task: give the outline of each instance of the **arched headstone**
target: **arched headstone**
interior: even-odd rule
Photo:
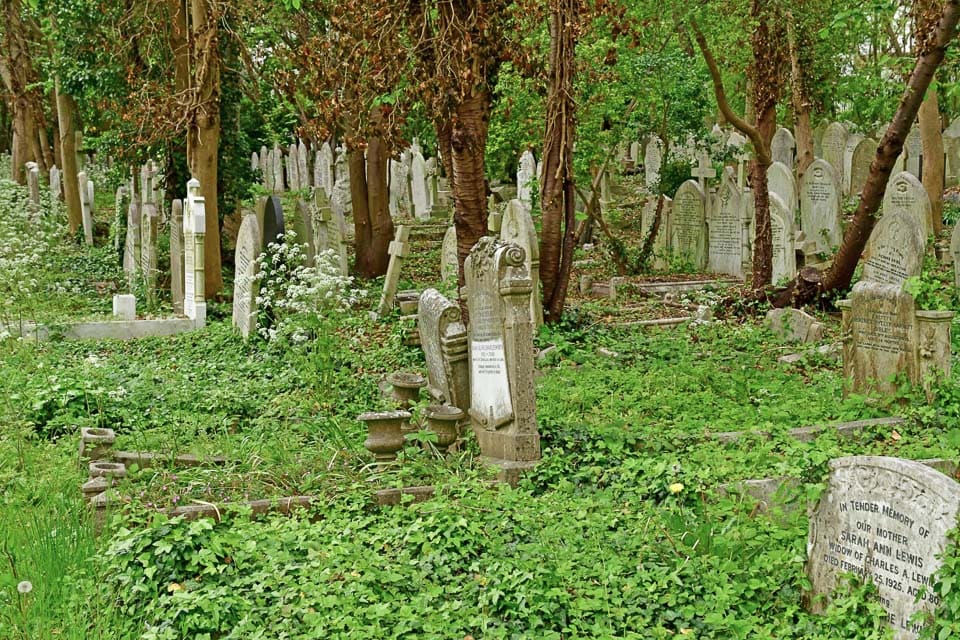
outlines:
[[[705,210],[705,194],[694,180],[687,180],[678,189],[674,197],[670,231],[670,244],[673,254],[690,259],[695,269],[702,270],[707,267],[707,236]]]
[[[817,159],[808,167],[801,180],[800,195],[801,227],[807,238],[816,241],[816,252],[830,255],[839,246],[841,239],[841,188],[836,174],[832,166],[824,159]]]
[[[279,237],[285,233],[285,220],[281,201],[278,196],[268,196],[264,204],[264,211],[262,235],[263,248],[268,247],[270,243],[277,243]]]
[[[246,215],[241,223],[236,244],[234,290],[232,322],[246,339],[255,330],[257,312],[256,297],[256,278],[259,266],[258,261],[263,245],[258,221],[255,215]]]

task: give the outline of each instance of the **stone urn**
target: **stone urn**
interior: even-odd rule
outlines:
[[[459,433],[459,425],[465,416],[464,412],[456,407],[448,405],[432,405],[426,409],[426,417],[429,430],[436,434],[437,438],[436,447],[444,455],[450,446],[457,440]]]
[[[101,460],[109,457],[110,450],[115,441],[115,433],[112,429],[102,428],[90,428],[86,427],[81,429],[81,437],[79,454],[81,459],[86,458],[94,461]]]
[[[417,373],[409,372],[395,372],[387,377],[386,381],[390,386],[389,396],[398,403],[400,410],[409,412],[420,396],[420,389],[428,385],[425,377]],[[409,419],[403,423],[402,429],[404,433],[411,433],[417,430],[410,423]]]
[[[395,461],[397,456],[397,452],[403,448],[405,441],[402,429],[402,425],[410,420],[411,414],[406,411],[388,411],[386,412],[369,412],[359,415],[357,419],[367,424],[368,436],[364,444],[365,448],[373,454],[378,463],[385,463]]]

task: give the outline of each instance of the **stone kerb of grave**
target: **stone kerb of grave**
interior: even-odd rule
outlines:
[[[523,470],[531,468],[540,458],[540,441],[536,418],[536,402],[533,383],[534,365],[533,330],[529,310],[532,285],[523,250],[515,245],[502,243],[492,237],[484,237],[473,247],[465,265],[468,291],[468,306],[471,320],[469,328],[469,353],[471,398],[469,415],[484,457],[501,467],[501,478],[514,483]]]
[[[467,352],[467,332],[462,320],[459,305],[449,300],[435,289],[426,289],[419,300],[417,325],[428,371],[428,391],[432,399],[437,402],[450,404],[465,411],[469,410],[470,396],[468,357]]]
[[[932,589],[933,576],[940,566],[949,531],[955,527],[960,498],[960,484],[919,462],[887,457],[855,456],[831,461],[827,487],[810,519],[807,547],[807,571],[812,587],[810,602],[812,611],[823,612],[826,608],[826,597],[839,585],[844,574],[853,573],[875,584],[896,640],[915,640],[921,628],[910,621],[916,612],[932,613],[939,599]]]
[[[243,218],[236,243],[234,293],[232,316],[232,322],[244,338],[248,338],[255,330],[257,311],[256,298],[257,292],[256,279],[258,271],[258,259],[263,246],[259,224],[255,215],[248,215]]]
[[[540,287],[539,268],[539,242],[534,222],[528,208],[524,206],[519,200],[511,200],[507,205],[501,224],[500,237],[503,242],[516,244],[524,250],[526,265],[531,277],[533,292],[530,311],[532,320],[535,326],[543,325],[543,315],[542,302],[539,292]]]
[[[800,192],[801,227],[808,239],[816,242],[816,252],[830,256],[841,240],[841,190],[838,178],[832,166],[824,160],[818,158],[808,168],[801,179]]]
[[[901,172],[890,178],[883,200],[882,212],[884,216],[892,212],[902,212],[921,222],[924,236],[924,240],[933,234],[933,224],[932,207],[926,191],[919,179],[908,172]]]
[[[681,256],[691,261],[696,270],[701,271],[707,267],[707,239],[705,209],[706,199],[704,192],[694,180],[688,180],[681,185],[674,196],[670,229],[670,248],[674,255]]]

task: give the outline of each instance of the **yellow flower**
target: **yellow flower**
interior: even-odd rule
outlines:
[[[682,483],[671,483],[668,488],[671,494],[677,494],[684,490],[684,486]]]
[[[168,591],[172,593],[173,592],[179,591],[183,589],[183,585],[173,582],[175,583],[170,583],[167,588]]]

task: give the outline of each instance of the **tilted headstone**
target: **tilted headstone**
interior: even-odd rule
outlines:
[[[863,135],[856,133],[851,133],[848,137],[846,143],[844,153],[843,188],[843,192],[845,196],[851,196],[852,180],[852,166],[853,156],[857,147],[864,139]]]
[[[77,176],[78,186],[80,194],[82,222],[85,243],[91,247],[93,244],[93,230],[94,224],[92,206],[90,201],[91,191],[88,184],[89,182],[86,172],[80,171]]]
[[[511,200],[507,205],[501,225],[500,237],[503,242],[515,244],[524,250],[526,266],[530,275],[532,286],[530,313],[535,328],[543,324],[543,316],[542,301],[540,296],[539,259],[539,242],[534,222],[528,209],[518,200]]]
[[[830,255],[842,240],[841,217],[841,188],[836,174],[832,166],[824,159],[816,159],[808,168],[801,179],[800,188],[800,201],[801,227],[807,238],[816,242],[816,252]]]
[[[410,169],[411,191],[411,197],[414,216],[419,220],[424,221],[429,220],[431,213],[430,209],[426,178],[426,164],[422,154],[417,145],[412,152]]]
[[[919,179],[909,172],[900,172],[890,178],[885,193],[882,206],[882,214],[886,215],[891,212],[897,211],[906,213],[910,217],[917,220],[921,223],[925,239],[933,234],[933,222],[932,207],[926,191]]]
[[[771,149],[773,162],[779,162],[786,166],[791,173],[794,167],[796,142],[793,133],[788,129],[780,126],[774,135],[771,144]]]
[[[670,228],[670,244],[672,252],[678,256],[682,256],[691,261],[695,269],[702,270],[707,267],[707,233],[705,212],[706,200],[705,194],[696,182],[687,179],[678,189],[673,200],[672,214]]]
[[[390,243],[388,251],[390,257],[382,294],[377,310],[377,316],[382,317],[393,309],[398,287],[402,265],[409,252],[409,240],[410,228],[405,225],[399,225],[396,229],[395,239]]]
[[[470,407],[469,367],[467,348],[467,332],[462,320],[459,305],[449,300],[435,289],[427,289],[421,294],[418,304],[417,325],[427,366],[428,392],[435,403],[446,403],[459,408],[466,413]]]
[[[921,627],[910,620],[918,612],[932,614],[940,599],[932,587],[948,542],[948,532],[955,528],[960,499],[960,484],[937,471],[918,462],[896,458],[872,456],[855,456],[832,460],[826,489],[810,519],[807,546],[807,571],[812,589],[810,601],[815,612],[824,612],[827,603],[820,596],[827,596],[840,585],[844,574],[855,574],[863,581],[872,581],[877,587],[879,602],[885,609],[896,640],[916,640]]]
[[[346,223],[343,215],[333,211],[322,187],[315,187],[314,191],[315,201],[313,226],[314,230],[316,252],[333,251],[335,259],[340,271],[340,275],[345,276],[349,273],[346,236],[347,232]]]
[[[153,305],[156,301],[158,235],[159,223],[159,215],[156,205],[152,203],[144,203],[141,208],[141,249],[140,270],[146,290],[146,301],[149,306]]]
[[[730,172],[724,172],[716,198],[716,205],[710,208],[710,212],[706,219],[708,231],[708,259],[707,268],[710,272],[719,273],[742,277],[742,235],[741,214],[743,205],[742,200],[743,196]]]
[[[391,158],[388,163],[388,169],[390,181],[389,188],[389,209],[391,218],[408,217],[410,213],[409,172],[409,152],[404,152],[399,160]]]
[[[204,251],[205,229],[205,200],[200,191],[200,182],[194,178],[187,183],[187,196],[183,216],[184,256],[184,313],[199,327],[205,326],[206,317],[205,287],[204,270],[205,266]]]
[[[525,207],[530,208],[532,205],[532,197],[533,181],[537,177],[536,170],[536,159],[531,151],[527,148],[521,156],[517,173],[517,198]]]
[[[352,198],[349,167],[347,160],[347,151],[341,147],[337,153],[335,163],[334,177],[335,181],[332,188],[332,193],[330,199],[332,209],[342,215],[352,214]]]
[[[777,194],[786,206],[789,213],[792,217],[798,205],[796,181],[792,171],[788,166],[780,162],[775,162],[767,169],[768,188],[769,192]]]
[[[814,343],[822,341],[824,333],[824,325],[813,316],[800,309],[786,308],[776,308],[769,311],[766,316],[765,323],[776,335],[787,342]]]
[[[277,243],[281,242],[281,236],[286,233],[285,223],[286,223],[281,201],[278,196],[268,196],[264,204],[264,211],[262,231],[262,236],[263,248],[265,249],[272,243]]]
[[[442,243],[441,252],[441,278],[445,283],[451,280],[456,281],[458,274],[458,252],[456,230],[455,226],[450,226],[445,233]]]
[[[236,243],[234,289],[232,320],[233,326],[237,327],[243,337],[247,338],[256,331],[257,313],[257,285],[256,280],[259,267],[258,259],[262,251],[263,243],[256,215],[245,215],[242,220]]]
[[[531,467],[541,458],[535,399],[533,330],[529,311],[532,286],[522,249],[514,245],[504,244],[489,236],[482,238],[473,248],[464,266],[468,288],[470,385],[471,395],[469,415],[483,456],[501,466],[505,475],[514,475]]]
[[[777,193],[769,193],[769,204],[772,239],[772,280],[774,284],[793,278],[796,272],[795,234],[793,220],[793,214]]]
[[[904,141],[905,170],[918,179],[921,177],[922,161],[922,141],[919,126],[913,126]]]
[[[302,247],[306,266],[314,266],[316,253],[315,236],[313,228],[313,222],[314,214],[308,204],[298,197],[296,204],[291,226],[295,236],[295,242]]]
[[[829,125],[824,132],[822,143],[822,152],[821,157],[833,168],[838,180],[838,184],[842,186],[844,182],[844,156],[846,149],[846,143],[848,135],[846,127],[840,123],[834,122]]]
[[[664,145],[662,140],[658,137],[654,135],[647,143],[644,154],[644,173],[645,183],[648,189],[655,189],[659,184],[663,159]]]
[[[850,174],[849,195],[854,196],[858,196],[865,185],[870,171],[871,164],[875,158],[878,145],[877,141],[871,138],[866,138],[858,142],[851,159]]]
[[[171,298],[174,314],[179,315],[184,314],[184,247],[183,224],[183,202],[179,198],[172,201],[170,224],[170,256]]]

